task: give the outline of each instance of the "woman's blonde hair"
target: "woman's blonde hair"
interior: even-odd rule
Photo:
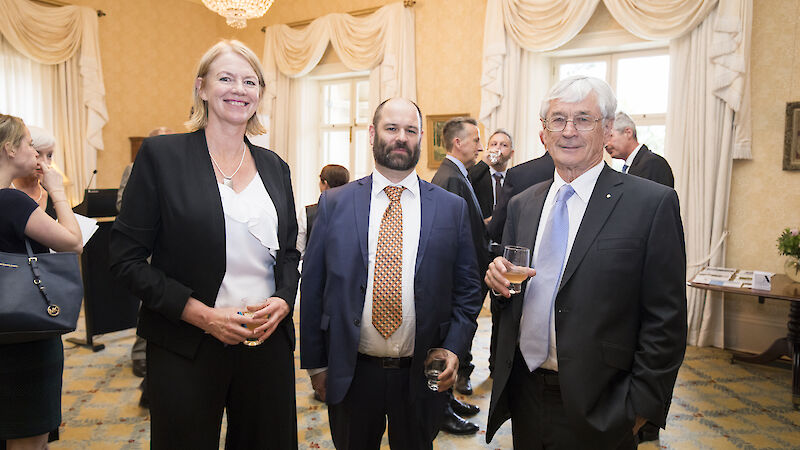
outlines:
[[[246,134],[251,135],[259,135],[267,132],[258,119],[257,112],[261,102],[265,88],[263,69],[255,53],[240,41],[234,40],[221,40],[207,51],[202,57],[199,62],[195,79],[202,78],[204,83],[210,66],[216,58],[225,52],[229,52],[240,55],[246,60],[257,75],[259,86],[259,99],[255,114],[247,121]],[[207,102],[200,97],[199,90],[194,83],[193,92],[193,105],[190,118],[185,124],[190,131],[195,131],[206,127],[208,123],[208,109]]]
[[[6,143],[11,143],[12,148],[15,148],[19,146],[26,133],[26,126],[23,121],[23,120],[15,116],[0,114],[0,149],[4,148]]]

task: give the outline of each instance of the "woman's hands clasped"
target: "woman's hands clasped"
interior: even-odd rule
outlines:
[[[257,338],[259,343],[263,343],[277,329],[277,325],[288,315],[290,309],[286,301],[278,297],[271,297],[260,304],[248,306],[246,310],[254,314],[249,318],[241,313],[245,312],[236,307],[212,308],[191,297],[187,302],[182,315],[183,320],[200,328],[222,342],[229,345],[237,345],[248,339]],[[247,328],[248,324],[251,329]]]

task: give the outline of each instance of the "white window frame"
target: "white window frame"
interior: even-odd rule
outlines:
[[[361,82],[369,82],[368,75],[348,73],[330,77],[326,77],[319,80],[319,112],[318,127],[320,139],[320,143],[324,142],[322,137],[325,132],[348,130],[349,134],[349,165],[348,170],[355,174],[357,163],[357,154],[356,141],[354,137],[355,133],[362,131],[367,132],[369,125],[369,117],[363,122],[357,122],[357,85]],[[347,81],[350,85],[350,93],[351,105],[349,118],[349,122],[330,124],[324,123],[325,99],[324,89],[330,85],[343,83]],[[327,165],[325,150],[321,147],[322,153],[320,156]]]
[[[606,80],[616,94],[617,68],[617,63],[620,59],[624,59],[632,57],[639,57],[669,55],[669,51],[668,47],[662,47],[653,49],[629,51],[609,52],[596,53],[579,56],[572,56],[556,57],[552,59],[552,72],[551,74],[553,82],[559,80],[559,70],[561,65],[592,61],[606,61]],[[666,126],[666,112],[655,112],[640,114],[633,114],[625,111],[632,119],[637,126],[648,126],[657,125]]]

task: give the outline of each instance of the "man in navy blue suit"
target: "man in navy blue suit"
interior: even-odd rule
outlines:
[[[414,170],[419,159],[422,134],[421,113],[413,101],[391,98],[377,107],[369,133],[376,165],[372,175],[326,192],[320,197],[314,232],[307,247],[303,267],[300,308],[301,367],[309,370],[313,387],[328,404],[331,432],[336,448],[359,449],[378,449],[388,420],[389,441],[391,448],[430,449],[438,430],[447,398],[444,392],[455,383],[459,359],[467,351],[477,327],[481,289],[475,250],[472,245],[467,204],[463,199],[418,178]],[[430,350],[446,359],[446,369],[438,376],[438,391],[429,390],[423,368]]]

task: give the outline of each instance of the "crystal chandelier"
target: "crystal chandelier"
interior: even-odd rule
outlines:
[[[274,2],[274,0],[202,0],[203,4],[212,11],[226,18],[226,23],[233,28],[241,29],[246,27],[246,20],[260,17],[264,15]]]

